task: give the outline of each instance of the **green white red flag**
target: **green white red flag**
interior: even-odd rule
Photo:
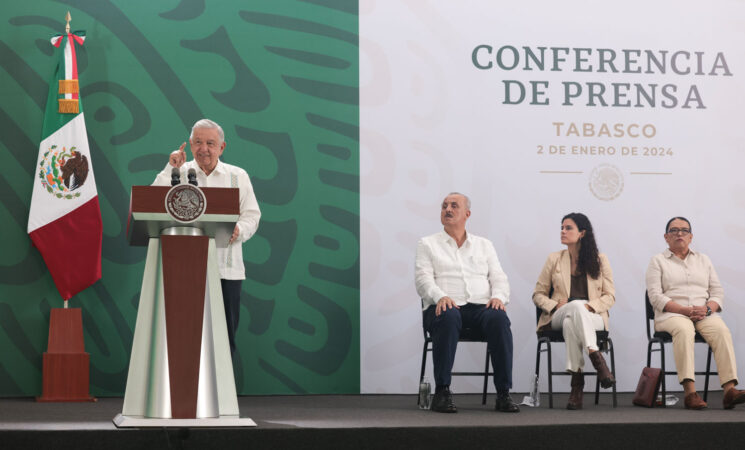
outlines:
[[[81,31],[55,36],[51,41],[53,46],[57,48],[58,64],[50,83],[34,180],[28,227],[29,236],[43,257],[58,290],[64,301],[69,299],[101,278],[101,258],[102,224],[99,204],[79,89],[76,52],[85,41],[85,33]]]

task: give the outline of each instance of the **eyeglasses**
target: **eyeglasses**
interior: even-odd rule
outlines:
[[[680,234],[684,236],[688,235],[691,231],[690,229],[686,228],[672,228],[668,230],[668,234]]]

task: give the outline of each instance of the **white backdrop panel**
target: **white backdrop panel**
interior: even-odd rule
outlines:
[[[742,168],[745,161],[745,1],[633,1],[606,5],[591,1],[538,2],[446,1],[360,1],[361,166],[361,392],[407,393],[416,391],[422,342],[421,309],[412,278],[417,238],[440,230],[439,203],[450,190],[467,193],[473,200],[469,231],[492,239],[511,284],[512,294],[508,308],[514,339],[514,390],[525,392],[535,365],[535,311],[531,298],[535,281],[548,253],[560,249],[559,230],[561,216],[573,211],[586,213],[593,223],[599,247],[610,258],[617,289],[616,304],[611,311],[611,333],[615,343],[619,390],[633,391],[645,361],[646,343],[643,302],[645,269],[652,255],[664,250],[663,229],[668,218],[680,214],[692,220],[695,248],[711,256],[726,291],[724,318],[733,333],[740,369],[745,361],[745,230]],[[521,104],[505,104],[505,80],[548,82],[540,99],[549,105],[530,104],[530,90]],[[482,366],[483,346],[460,347],[457,368]],[[506,45],[515,48],[519,59],[513,70],[498,67],[496,53]],[[526,62],[523,46],[537,53],[546,46],[545,70]],[[600,73],[600,48],[615,51],[615,73],[607,63]],[[456,392],[479,391],[479,380],[454,380]],[[477,69],[471,56],[478,45],[492,46],[491,57],[482,49],[476,56],[479,65],[493,64],[492,69]],[[664,73],[655,66],[648,67],[645,50],[666,61]],[[624,74],[624,50],[641,50],[637,59]],[[552,47],[568,48],[565,59],[553,69]],[[635,84],[656,92],[654,103],[637,95]],[[583,90],[566,104],[564,82]],[[510,68],[514,51],[504,48],[499,62]],[[614,154],[590,154],[589,147],[613,147]],[[664,85],[674,85],[676,90],[667,98],[660,93]],[[587,92],[602,89],[606,106]],[[624,137],[614,137],[613,124],[623,124]],[[628,135],[629,124],[634,135],[645,125],[649,137]],[[564,353],[554,354],[554,365],[564,366]],[[589,154],[572,154],[572,147],[587,147]],[[577,48],[592,49],[578,53],[588,61],[576,62]],[[598,135],[603,123],[611,127],[609,134]],[[614,82],[625,96],[613,97]],[[622,148],[636,147],[636,154],[623,154]],[[568,377],[556,389],[568,391]],[[585,123],[594,125],[594,133],[584,132]],[[697,357],[700,365],[705,355],[702,346]],[[550,153],[563,145],[565,154]],[[692,88],[695,97],[685,103]]]

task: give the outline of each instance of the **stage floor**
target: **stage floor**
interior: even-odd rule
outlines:
[[[480,426],[503,427],[551,425],[634,423],[739,422],[745,424],[745,404],[731,410],[723,410],[721,390],[709,393],[709,409],[702,411],[690,411],[683,408],[682,393],[672,393],[681,399],[677,405],[666,408],[642,408],[631,405],[631,394],[618,394],[618,408],[612,408],[610,394],[601,394],[599,406],[594,405],[594,393],[585,393],[585,409],[578,411],[565,411],[568,394],[554,394],[554,409],[549,409],[547,395],[542,395],[542,405],[536,408],[521,405],[521,412],[516,414],[498,413],[494,411],[494,395],[489,395],[487,405],[481,405],[480,395],[454,395],[459,410],[458,414],[443,414],[419,410],[414,395],[358,395],[250,396],[239,397],[241,416],[252,418],[260,428],[388,428],[411,427],[469,427]],[[95,403],[39,403],[27,398],[0,399],[0,430],[117,430],[111,419],[122,410],[122,398],[100,398]],[[513,399],[520,402],[524,394],[513,394]]]
[[[675,393],[681,400],[673,407],[648,409],[632,406],[630,393],[618,394],[618,408],[612,408],[610,394],[602,394],[599,405],[593,405],[594,394],[585,392],[585,410],[569,411],[563,409],[569,394],[555,394],[554,409],[548,409],[548,396],[542,395],[542,405],[537,408],[522,406],[518,414],[497,413],[493,410],[494,395],[488,396],[488,405],[480,405],[480,395],[454,395],[459,414],[442,414],[419,410],[414,395],[249,396],[239,398],[241,416],[253,419],[259,427],[240,429],[117,429],[111,421],[121,410],[122,398],[102,398],[94,403],[37,403],[30,399],[0,399],[0,448],[30,448],[52,444],[55,449],[72,448],[78,449],[88,448],[89,438],[97,442],[96,448],[219,448],[246,448],[247,442],[252,442],[251,448],[345,448],[423,448],[453,448],[468,445],[478,449],[495,439],[525,448],[537,448],[547,444],[560,449],[563,442],[576,448],[588,446],[596,438],[607,448],[650,448],[688,448],[694,444],[704,448],[741,448],[745,433],[745,405],[723,411],[721,390],[709,394],[710,409],[702,411],[687,411],[682,404],[682,393]],[[514,394],[513,398],[519,402],[524,394]],[[587,443],[580,436],[591,438]]]

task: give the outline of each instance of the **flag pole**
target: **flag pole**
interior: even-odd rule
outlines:
[[[70,10],[68,10],[65,17],[66,23],[65,30],[65,34],[69,34],[70,32],[70,27],[71,15],[69,11]],[[68,299],[64,299],[64,309],[68,309],[69,304],[68,303]]]

